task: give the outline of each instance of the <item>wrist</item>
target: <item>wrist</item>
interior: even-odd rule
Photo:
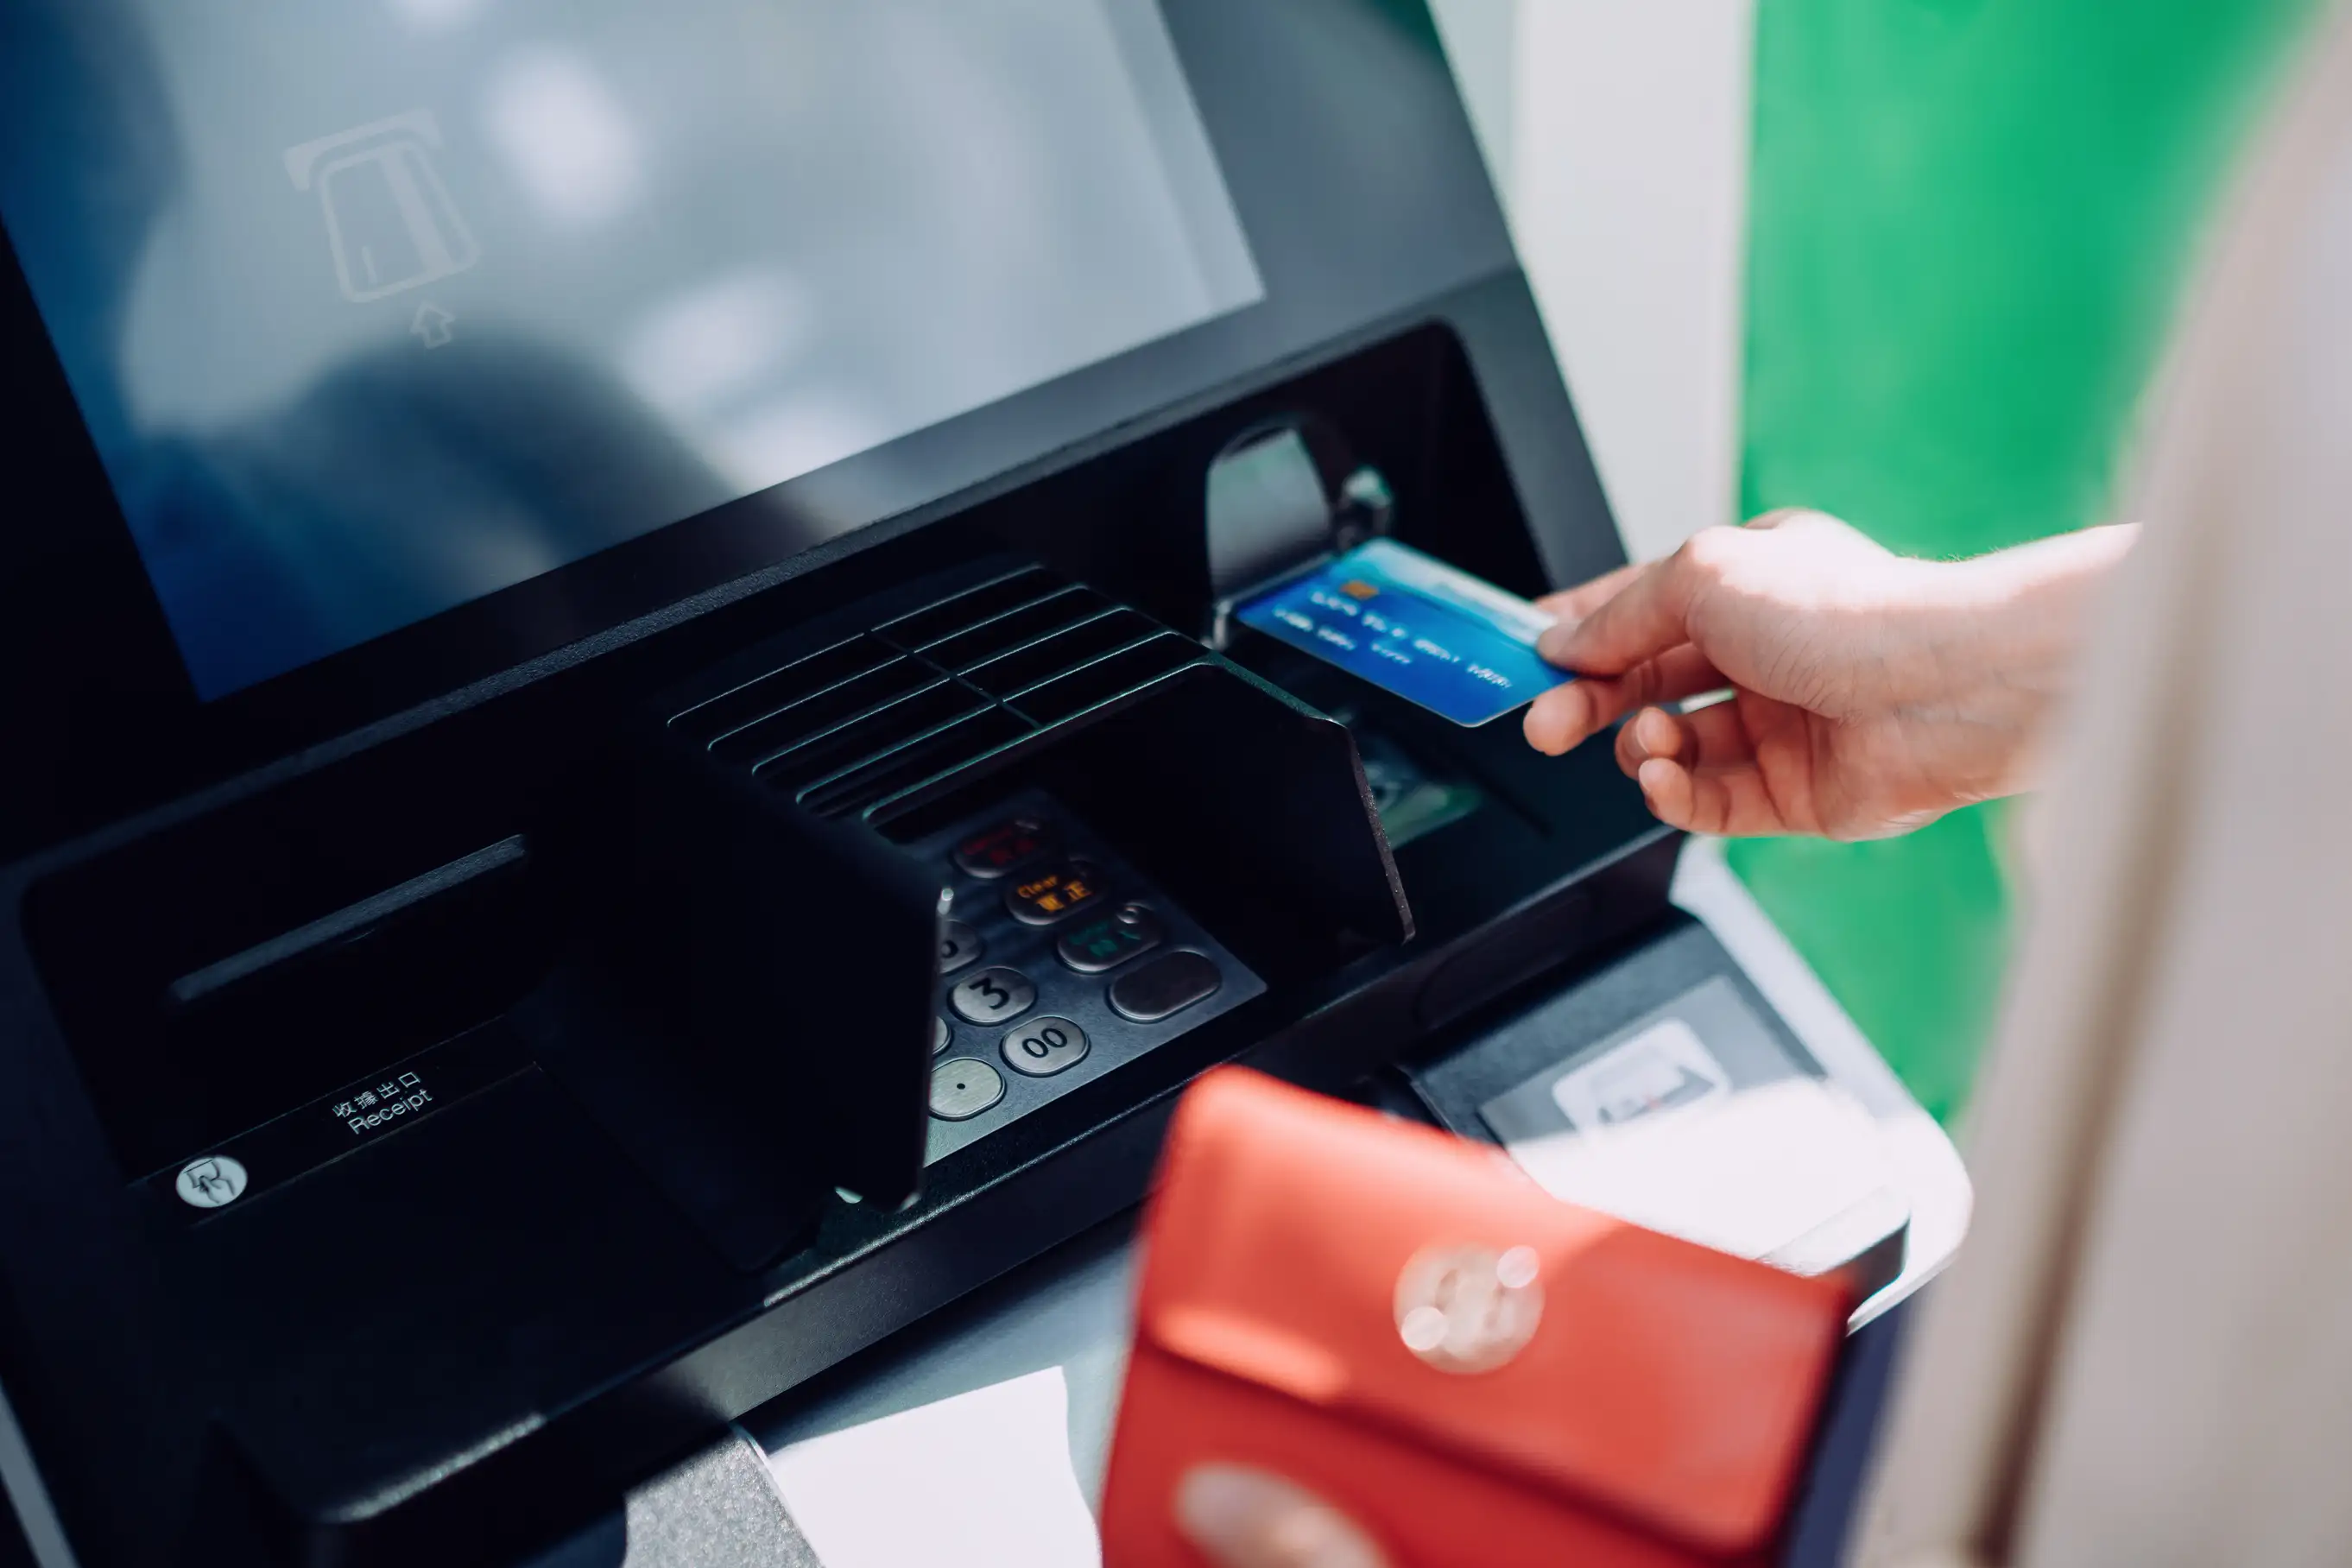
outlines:
[[[1948,641],[1937,661],[1944,673],[1949,717],[1984,742],[1969,791],[1985,798],[2018,793],[2033,783],[2051,719],[2069,687],[2089,626],[2096,592],[2137,537],[2137,525],[2110,525],[2068,533],[1948,565]]]

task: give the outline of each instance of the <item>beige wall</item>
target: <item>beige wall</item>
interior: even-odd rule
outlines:
[[[1542,308],[1628,543],[1636,557],[1659,554],[1699,527],[1733,519],[1738,488],[1753,0],[1435,0],[1435,10]]]

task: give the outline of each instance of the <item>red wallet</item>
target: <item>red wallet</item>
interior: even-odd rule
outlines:
[[[1288,1479],[1351,1515],[1402,1568],[1453,1564],[1664,1568],[1767,1562],[1805,1457],[1851,1303],[1842,1283],[1800,1278],[1555,1201],[1498,1152],[1299,1090],[1243,1069],[1223,1068],[1196,1083],[1175,1114],[1151,1206],[1135,1337],[1102,1509],[1109,1568],[1198,1568],[1203,1561],[1176,1531],[1171,1505],[1182,1474],[1203,1462],[1253,1466]]]

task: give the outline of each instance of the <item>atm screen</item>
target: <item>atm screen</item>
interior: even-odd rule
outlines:
[[[0,0],[0,217],[197,697],[217,698],[1255,303],[1266,290],[1158,5],[1139,0]],[[851,504],[804,542],[870,520]]]

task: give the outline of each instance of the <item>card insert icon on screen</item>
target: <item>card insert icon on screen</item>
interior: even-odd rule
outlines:
[[[478,244],[450,195],[435,161],[443,141],[437,120],[429,110],[416,110],[298,145],[284,153],[285,167],[297,191],[318,193],[340,290],[352,303],[365,303],[423,287],[468,269],[481,258]]]

